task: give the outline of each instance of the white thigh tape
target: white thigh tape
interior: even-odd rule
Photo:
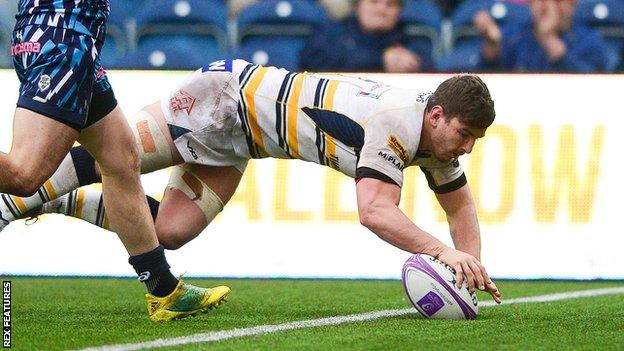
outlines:
[[[156,121],[152,115],[146,111],[142,110],[129,120],[130,125],[136,140],[142,165],[142,173],[150,172],[170,166],[172,162],[172,157],[170,147],[165,136],[160,129]]]
[[[204,214],[208,225],[223,209],[224,205],[222,201],[214,191],[198,177],[192,173],[182,165],[173,167],[168,186],[180,190],[200,208]]]

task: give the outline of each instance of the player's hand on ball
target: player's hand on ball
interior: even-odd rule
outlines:
[[[501,295],[498,289],[487,273],[485,268],[475,256],[448,247],[441,252],[437,258],[445,263],[455,269],[456,286],[460,288],[464,281],[465,276],[469,291],[473,292],[477,289],[488,292],[497,303],[501,303]]]

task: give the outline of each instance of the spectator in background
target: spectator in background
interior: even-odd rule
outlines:
[[[432,65],[431,53],[416,53],[411,51],[404,46],[405,38],[399,18],[403,7],[403,0],[357,0],[355,7],[355,17],[349,18],[342,22],[329,24],[314,34],[300,54],[300,63],[301,69],[317,71],[389,72],[398,73],[414,72],[431,69]]]
[[[592,29],[573,22],[573,15],[577,4],[577,0],[531,0],[529,4],[533,18],[532,22],[508,25],[501,29],[485,10],[480,12],[474,17],[474,23],[484,39],[482,50],[482,68],[498,70],[507,70],[519,72],[601,72],[606,70],[607,62],[607,48],[601,37]]]

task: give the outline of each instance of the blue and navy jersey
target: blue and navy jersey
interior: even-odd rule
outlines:
[[[19,7],[15,29],[19,29],[29,25],[39,25],[53,27],[67,28],[94,38],[103,41],[105,33],[105,24],[110,11],[109,0],[19,0]]]

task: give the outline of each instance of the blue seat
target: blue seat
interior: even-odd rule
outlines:
[[[303,0],[268,0],[253,4],[243,10],[237,18],[236,52],[240,57],[256,63],[268,64],[295,70],[299,68],[298,56],[315,27],[329,21],[326,13],[322,7],[313,1]]]
[[[532,16],[530,10],[527,6],[518,4],[499,1],[485,0],[466,0],[457,7],[451,16],[452,34],[452,44],[456,45],[458,41],[469,40],[480,37],[479,33],[473,25],[473,19],[477,12],[486,9],[499,26],[503,26],[514,23],[524,23],[532,20]]]
[[[163,45],[179,45],[183,42],[186,46],[183,51],[176,54],[175,51],[170,51],[172,55],[190,55],[195,51],[208,52],[210,57],[216,57],[213,53],[216,47],[219,53],[217,57],[222,58],[228,51],[227,38],[227,14],[225,3],[220,0],[149,0],[136,16],[136,35],[138,47],[145,46],[145,41],[162,41]],[[212,61],[207,57],[204,63]],[[172,56],[171,60],[176,61]]]
[[[607,45],[607,55],[608,59],[607,70],[610,71],[616,70],[619,65],[624,63],[621,59],[621,55],[624,54],[624,1],[618,0],[585,0],[578,3],[574,17],[574,21],[582,23],[597,30],[599,34],[603,37]]]
[[[451,50],[437,61],[438,70],[454,72],[461,71],[474,71],[480,68],[481,64],[481,54],[482,40],[481,36],[473,24],[473,18],[480,10],[486,10],[500,27],[515,23],[521,24],[532,20],[532,16],[530,10],[527,6],[518,4],[499,1],[487,0],[464,0],[453,12],[451,16],[451,24],[452,28],[451,41]]]
[[[158,36],[152,36],[139,42],[137,49],[133,52],[120,58],[116,62],[116,66],[121,67],[138,69],[151,68],[174,69],[189,69],[193,70],[203,66],[210,62],[223,58],[221,51],[217,46],[214,46],[214,41],[206,40],[206,36],[174,35],[160,37]]]
[[[440,8],[434,3],[429,0],[408,0],[404,6],[400,19],[404,25],[403,29],[409,41],[406,44],[408,48],[420,54],[424,61],[426,67],[432,68],[433,58],[441,55],[442,51],[442,47],[440,39],[441,25],[443,16]]]
[[[437,70],[443,72],[473,72],[479,69],[481,65],[481,46],[470,43],[462,43],[445,55],[437,60],[436,65]]]

